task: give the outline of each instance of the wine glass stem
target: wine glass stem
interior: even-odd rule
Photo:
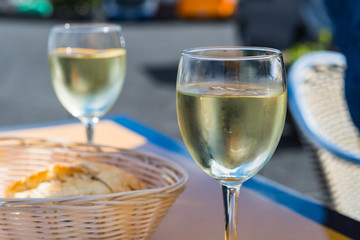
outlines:
[[[241,185],[235,186],[237,187],[222,185],[223,197],[224,201],[225,215],[225,240],[236,240],[237,238],[237,219],[238,203],[239,193]]]
[[[87,118],[81,119],[81,120],[85,126],[86,130],[87,142],[88,144],[92,144],[93,142],[94,130],[96,123],[100,120],[96,117],[92,117],[94,118]]]

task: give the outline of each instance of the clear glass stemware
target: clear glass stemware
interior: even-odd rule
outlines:
[[[122,88],[125,76],[126,64],[126,54],[124,37],[120,26],[115,24],[99,23],[77,24],[68,24],[54,26],[49,34],[48,45],[49,63],[52,82],[54,89],[59,100],[66,110],[75,117],[77,117],[86,126],[87,139],[88,143],[92,143],[94,127],[99,120],[112,106],[115,102]]]
[[[180,130],[185,144],[196,163],[209,175],[220,182],[223,191],[225,211],[225,239],[230,240],[237,239],[237,210],[240,186],[259,171],[271,157],[277,146],[281,136],[285,120],[287,101],[287,93],[286,80],[283,61],[281,52],[275,49],[250,47],[209,47],[183,50],[179,64],[176,91],[177,111]]]

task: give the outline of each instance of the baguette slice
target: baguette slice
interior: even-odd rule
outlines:
[[[36,172],[17,181],[7,187],[5,191],[5,197],[12,198],[45,198],[64,197],[88,195],[98,195],[122,192],[136,190],[140,190],[145,188],[141,180],[133,175],[117,167],[108,164],[98,163],[87,161],[79,161],[70,164],[60,163],[56,163],[48,166],[44,171]]]

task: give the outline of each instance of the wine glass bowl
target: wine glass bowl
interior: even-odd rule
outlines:
[[[285,120],[287,100],[286,80],[281,52],[276,49],[248,47],[208,47],[183,50],[179,65],[176,91],[178,120],[181,134],[185,144],[196,163],[208,174],[220,182],[223,187],[226,216],[226,239],[236,239],[236,221],[237,197],[241,184],[259,171],[271,157],[277,146],[281,136]]]
[[[124,37],[120,26],[115,24],[108,24],[91,23],[87,24],[68,24],[52,27],[49,37],[48,45],[49,63],[52,82],[56,95],[63,106],[69,113],[81,120],[87,128],[87,135],[88,143],[92,143],[94,126],[103,115],[112,107],[121,91],[125,77],[126,61],[126,54]]]

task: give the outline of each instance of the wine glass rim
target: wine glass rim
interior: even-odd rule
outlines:
[[[90,32],[97,33],[105,33],[110,32],[121,31],[122,29],[120,25],[119,24],[109,23],[64,23],[66,24],[62,24],[56,25],[52,27],[52,31],[60,32],[65,33],[86,33]]]
[[[250,60],[269,59],[282,56],[282,52],[279,50],[274,48],[264,47],[242,46],[213,46],[211,47],[199,47],[186,49],[182,51],[181,55],[190,58],[209,60]],[[258,54],[250,55],[244,55],[240,54],[232,56],[221,54],[217,56],[213,55],[208,55],[205,53],[209,51],[231,51],[233,52],[238,51],[238,52],[242,51],[257,52]],[[263,54],[260,54],[259,53],[263,52]]]

